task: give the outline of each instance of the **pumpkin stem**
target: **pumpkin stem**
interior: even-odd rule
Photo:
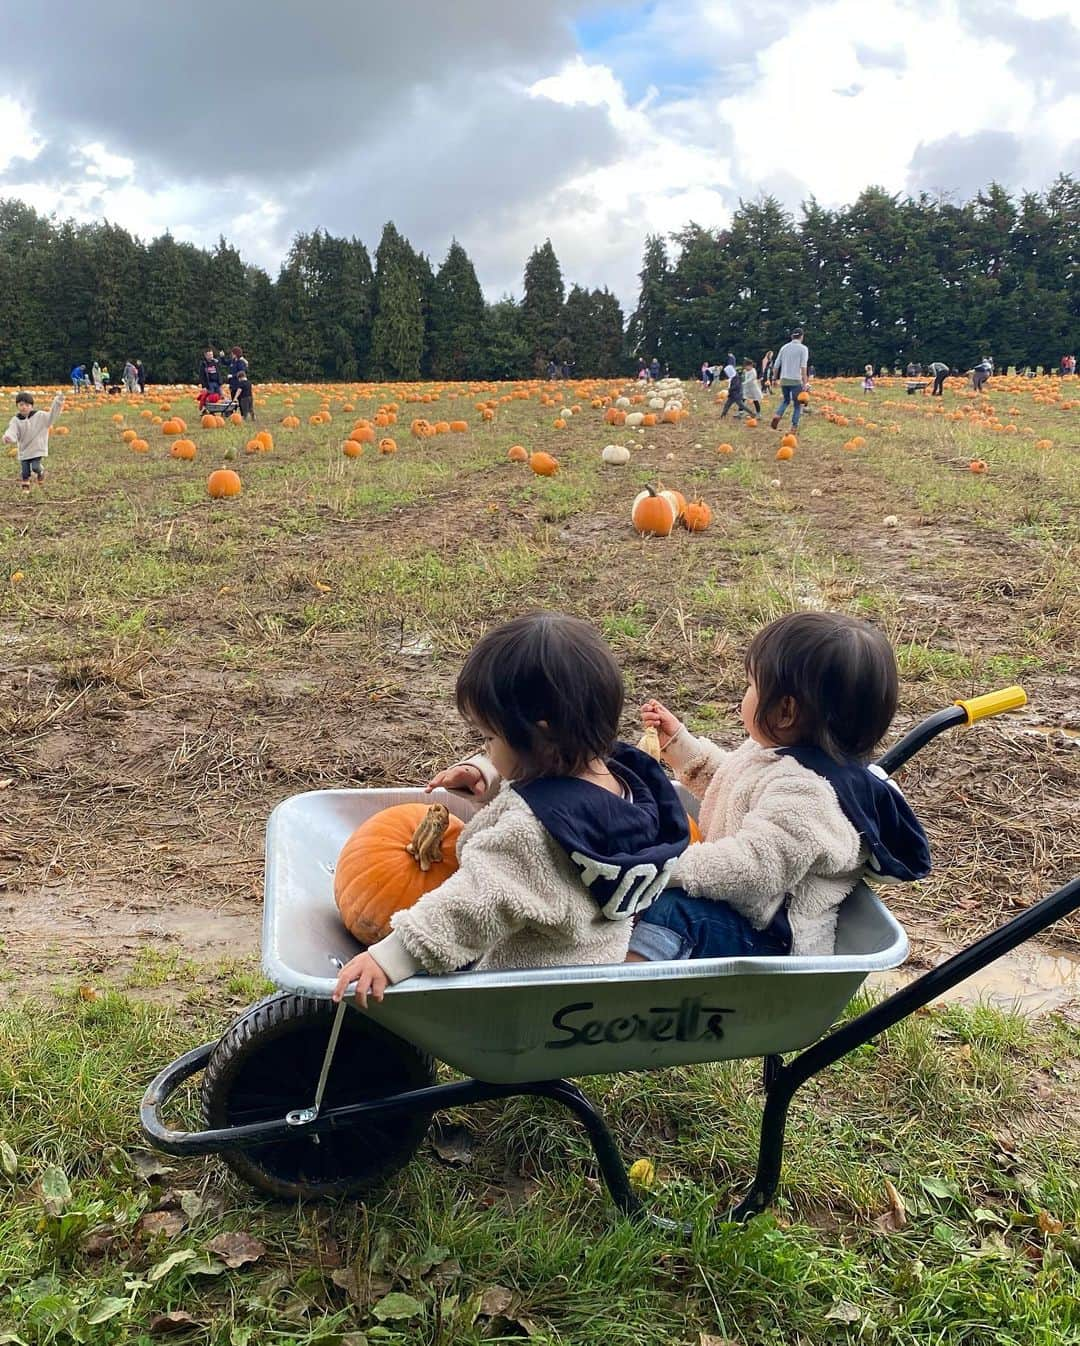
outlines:
[[[442,804],[434,803],[428,808],[427,812],[415,830],[412,840],[406,847],[407,853],[416,859],[422,872],[428,872],[432,865],[442,859],[442,843],[450,822],[449,810]]]

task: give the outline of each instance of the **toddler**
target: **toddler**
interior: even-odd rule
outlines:
[[[553,612],[520,617],[486,635],[467,656],[456,685],[457,709],[481,734],[486,752],[439,773],[427,786],[466,789],[489,800],[462,830],[458,843],[459,871],[411,907],[391,917],[392,933],[343,966],[333,996],[338,1001],[353,980],[360,1003],[422,970],[443,973],[469,966],[494,969],[625,961],[633,916],[661,893],[690,838],[687,814],[663,768],[643,751],[615,741],[624,693],[618,665],[595,629],[585,621]]]
[[[884,636],[866,622],[839,614],[804,612],[784,616],[758,632],[745,658],[748,684],[740,712],[749,739],[732,752],[695,737],[661,704],[651,700],[641,709],[644,723],[657,729],[665,759],[699,800],[702,843],[689,847],[674,865],[670,888],[642,915],[630,943],[630,961],[764,954],[820,955],[833,953],[838,909],[864,873],[894,880],[918,880],[930,871],[929,847],[923,829],[897,788],[865,762],[891,722],[897,703],[898,677],[895,656]]]
[[[49,429],[59,416],[65,403],[63,393],[57,393],[47,414],[35,409],[33,395],[24,391],[15,395],[16,411],[3,435],[3,443],[16,445],[21,472],[21,487],[24,493],[30,493],[32,476],[39,487],[44,485],[44,469],[43,460],[48,454]]]
[[[874,370],[872,364],[867,364],[864,369],[864,377],[862,383],[862,388],[864,392],[873,392],[875,387]]]

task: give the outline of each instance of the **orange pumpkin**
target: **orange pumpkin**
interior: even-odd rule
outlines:
[[[789,445],[782,444],[775,454],[777,460],[784,461],[791,460],[794,455],[794,448]]]
[[[972,473],[981,474],[987,472],[987,464],[985,460],[979,459],[972,459],[969,463],[969,469]]]
[[[508,451],[507,457],[510,461],[519,462],[527,461],[529,456],[527,450],[521,445],[514,445]]]
[[[207,482],[208,493],[211,498],[220,499],[239,495],[242,488],[241,478],[234,470],[222,468],[211,473]]]
[[[666,538],[671,532],[676,520],[676,512],[674,503],[664,494],[659,493],[650,486],[637,496],[632,507],[631,518],[634,528],[643,535],[652,534]]]
[[[796,435],[790,432],[784,435],[781,440],[781,447],[788,447],[793,449],[797,448],[798,443]]]
[[[207,429],[217,427],[217,417],[211,413],[206,413],[202,415],[200,423],[202,428]]]
[[[798,394],[796,399],[798,403],[804,405],[808,403],[810,399],[809,394],[805,389]]]
[[[281,423],[284,428],[293,429],[298,428],[300,424],[299,418],[294,415],[287,415],[282,419]]]
[[[686,505],[682,515],[682,523],[689,531],[696,532],[704,531],[710,526],[712,519],[712,510],[704,500],[697,500]]]
[[[746,419],[745,424],[748,428],[756,428],[758,424],[758,420],[754,417],[750,417]]]
[[[351,439],[344,441],[342,448],[343,454],[347,457],[352,458],[359,457],[363,452],[363,445]]]
[[[393,438],[387,437],[379,440],[379,450],[380,454],[387,455],[397,453],[397,447],[396,442]]]
[[[137,436],[137,432],[133,429],[125,429],[122,434],[122,440],[126,443],[131,443]]]
[[[165,436],[177,436],[183,433],[183,425],[179,418],[171,418],[164,421],[162,425],[162,431]]]
[[[544,452],[536,452],[531,455],[528,460],[530,467],[534,473],[544,476],[554,476],[559,468],[559,463],[553,456]]]
[[[733,446],[729,443],[725,442],[720,444],[717,449],[718,453],[725,455],[733,453]]]
[[[182,460],[189,461],[194,459],[197,451],[194,442],[188,439],[183,438],[179,438],[174,441],[171,450],[171,456]]]
[[[345,925],[357,939],[368,945],[388,935],[390,917],[396,912],[411,907],[422,896],[440,885],[458,869],[455,846],[463,824],[451,814],[436,858],[415,855],[408,850],[417,841],[418,829],[429,821],[432,810],[445,806],[417,803],[392,806],[373,815],[351,834],[339,856],[334,877],[334,898]]]
[[[128,442],[130,447],[135,453],[144,453],[148,451],[148,441],[142,438],[135,438]]]

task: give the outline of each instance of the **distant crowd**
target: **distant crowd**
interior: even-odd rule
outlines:
[[[205,349],[198,364],[198,380],[201,390],[197,399],[201,411],[211,406],[215,412],[230,413],[237,410],[246,419],[254,419],[254,402],[248,361],[241,346],[236,345],[227,354],[223,349],[216,354],[212,345]],[[145,394],[147,378],[143,360],[127,358],[119,378],[112,377],[107,362],[95,359],[89,367],[84,363],[76,364],[69,373],[73,391],[76,395],[93,391],[110,394]],[[222,392],[227,385],[228,399]]]

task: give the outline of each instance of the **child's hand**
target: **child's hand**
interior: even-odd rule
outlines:
[[[357,982],[355,995],[363,1008],[367,1009],[367,999],[369,992],[375,1001],[381,1001],[388,983],[387,975],[377,961],[369,952],[365,951],[352,959],[341,969],[331,999],[336,1003],[341,1000],[351,982]]]
[[[483,795],[487,787],[483,774],[474,764],[462,763],[446,769],[436,774],[424,788],[428,793],[438,788],[449,790],[464,790],[476,795]]]
[[[681,723],[669,710],[656,700],[650,700],[643,704],[640,710],[642,721],[645,727],[653,727],[657,729],[661,742],[661,748],[665,748],[679,731],[682,727]]]

